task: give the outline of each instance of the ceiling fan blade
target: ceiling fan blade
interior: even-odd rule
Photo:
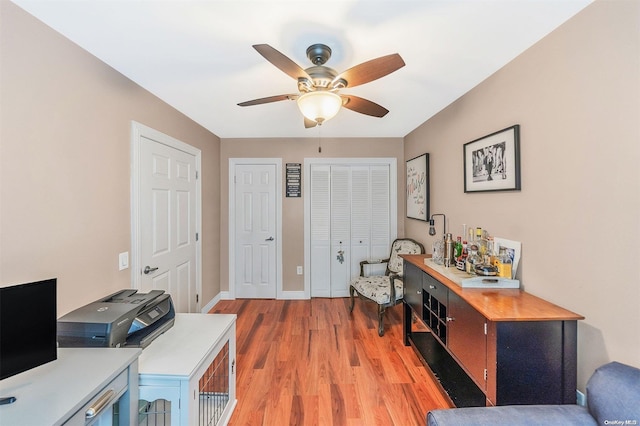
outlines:
[[[312,81],[311,77],[307,73],[307,72],[286,56],[274,48],[267,44],[257,44],[252,46],[266,59],[275,66],[288,75],[295,79],[304,78],[310,81]]]
[[[368,61],[355,66],[347,70],[335,77],[330,86],[331,87],[341,80],[347,81],[345,86],[350,88],[370,82],[392,73],[405,65],[405,63],[399,54],[395,53]]]
[[[250,106],[268,103],[280,101],[285,100],[291,100],[296,99],[299,95],[290,94],[288,95],[279,95],[268,97],[256,99],[240,103],[237,104],[242,107],[246,106]]]
[[[380,118],[385,116],[389,111],[385,108],[369,100],[352,95],[342,95],[343,101],[343,106],[346,108],[359,113]]]
[[[305,128],[312,128],[316,126],[317,124],[317,122],[313,120],[307,119],[309,118],[304,117],[304,124]]]

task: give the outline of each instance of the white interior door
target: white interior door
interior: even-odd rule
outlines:
[[[235,168],[235,268],[234,272],[236,297],[241,298],[277,298],[277,262],[276,249],[277,245],[276,168],[275,164],[237,164]]]
[[[159,288],[170,294],[177,312],[199,312],[199,296],[200,284],[198,228],[199,222],[199,187],[198,183],[199,151],[192,148],[185,150],[163,143],[163,139],[178,146],[182,143],[136,123],[134,131],[134,181],[133,212],[134,286],[145,292]]]

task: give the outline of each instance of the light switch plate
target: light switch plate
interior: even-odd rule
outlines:
[[[303,273],[303,267],[301,266],[297,266],[297,275],[302,275]]]
[[[119,254],[118,262],[120,271],[127,269],[129,266],[129,254],[128,252],[124,252]]]

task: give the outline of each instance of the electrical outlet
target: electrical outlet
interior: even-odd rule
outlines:
[[[124,252],[119,254],[118,262],[120,271],[127,269],[129,266],[129,254],[128,252]]]
[[[297,266],[297,275],[302,275],[303,273],[303,267],[301,266]]]
[[[576,390],[576,401],[577,405],[584,406],[586,405],[586,395],[578,390]]]

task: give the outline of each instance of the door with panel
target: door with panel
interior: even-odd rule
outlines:
[[[196,273],[197,269],[196,190],[196,157],[192,154],[145,137],[140,136],[140,222],[141,242],[140,253],[141,269],[140,289],[146,292],[156,289],[164,290],[171,295],[176,311],[181,312],[197,312],[198,300]]]
[[[235,169],[235,288],[237,298],[276,298],[276,237],[276,166],[272,164],[236,164]]]

